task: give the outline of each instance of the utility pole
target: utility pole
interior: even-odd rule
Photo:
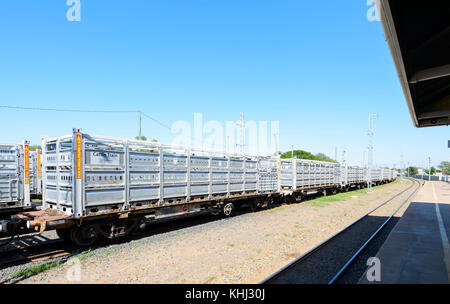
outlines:
[[[409,165],[409,160],[408,162],[407,173],[407,177],[409,177],[409,170],[410,166]]]
[[[138,110],[138,138],[140,141],[141,137],[141,112],[142,114],[141,110]]]
[[[337,146],[335,146],[335,161],[338,162],[337,155],[338,154],[337,150]]]
[[[422,180],[424,180],[424,176],[425,166],[425,164],[422,169]]]
[[[369,113],[369,119],[368,140],[368,182],[367,180],[368,186],[367,190],[368,192],[372,190],[372,184],[371,173],[373,157],[373,138],[374,132],[373,127],[373,123],[374,117],[375,119],[377,115],[373,113]]]
[[[276,151],[276,155],[278,156],[279,154],[278,147],[277,134],[274,133],[273,136],[274,136],[274,140]]]
[[[401,175],[401,179],[402,177],[403,175],[404,177],[404,167],[403,156],[403,152],[401,151],[400,159]]]
[[[240,146],[240,150],[241,154],[244,154],[245,138],[245,127],[244,118],[244,114],[242,111],[240,114],[240,120],[238,124],[237,124],[240,128],[240,143],[237,145]]]
[[[429,167],[429,181],[431,181],[431,159],[432,158],[428,157]]]
[[[291,145],[291,158],[294,158],[293,153],[293,145]]]

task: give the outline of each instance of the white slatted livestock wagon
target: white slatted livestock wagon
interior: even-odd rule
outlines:
[[[7,143],[0,143],[0,212],[4,212],[17,209],[20,209],[31,206],[30,199],[30,183],[29,156],[29,145],[27,140],[23,144]]]
[[[39,150],[35,151],[30,151],[29,153],[29,157],[30,179],[30,193],[31,197],[37,198],[41,198],[42,192],[41,166],[41,152],[42,151]]]
[[[308,190],[312,189],[326,193],[327,190],[336,191],[340,178],[340,165],[336,163],[308,160],[292,158],[293,159],[280,159],[280,188],[284,194],[289,194],[300,191],[304,193],[308,193]]]
[[[359,166],[355,166],[344,164],[343,163],[340,167],[341,174],[340,175],[340,186],[349,188],[352,187],[360,187],[367,183],[367,180],[366,180],[364,168]]]
[[[201,150],[157,143],[88,135],[75,128],[72,135],[54,138],[44,138],[42,145],[43,206],[41,214],[29,222],[28,226],[43,230],[50,228],[59,229],[62,237],[68,237],[64,228],[78,220],[91,221],[93,227],[69,230],[70,238],[76,243],[90,242],[99,233],[105,235],[127,233],[134,227],[138,226],[143,214],[159,218],[195,212],[206,209],[219,210],[228,215],[236,204],[243,204],[251,199],[256,200],[278,192],[278,162],[277,158],[229,154],[221,152]],[[110,225],[99,224],[95,221],[106,217],[111,218]],[[111,219],[118,218],[116,222]]]
[[[271,156],[266,157],[227,153],[142,141],[89,135],[76,128],[71,135],[52,138],[44,137],[42,143],[42,210],[16,214],[8,221],[0,221],[0,234],[5,235],[35,231],[56,230],[59,236],[79,245],[91,245],[100,235],[111,239],[144,228],[148,219],[156,219],[203,211],[229,216],[234,208],[246,206],[253,210],[259,206],[264,207],[274,202],[292,202],[312,193],[334,194],[338,189],[345,191],[349,188],[341,185],[366,185],[369,176],[375,183],[380,183],[387,178],[379,169],[371,169],[369,175],[367,168],[303,159],[283,159]],[[18,180],[23,179],[18,165],[16,173]],[[8,155],[17,155],[8,150],[5,146]],[[23,151],[29,151],[26,144]]]
[[[366,173],[368,174],[366,177],[367,180],[371,180],[373,184],[377,184],[382,181],[382,176],[381,169],[379,168],[371,168],[369,171],[367,168]]]

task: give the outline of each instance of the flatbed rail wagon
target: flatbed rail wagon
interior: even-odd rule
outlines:
[[[258,199],[278,192],[277,159],[224,153],[149,142],[88,135],[83,133],[79,129],[75,129],[72,135],[54,138],[43,138],[42,147],[43,204],[42,210],[15,215],[17,222],[26,222],[26,228],[38,231],[56,229],[61,238],[67,238],[79,245],[89,244],[99,236],[112,238],[126,234],[144,225],[144,215],[159,218],[209,209],[213,212],[229,215],[232,209],[241,204],[252,204]]]
[[[283,159],[279,157],[236,154],[135,140],[90,135],[74,128],[72,134],[53,138],[43,137],[41,169],[42,183],[42,210],[18,213],[9,220],[0,222],[0,235],[22,234],[37,231],[56,230],[60,237],[82,246],[91,244],[101,237],[111,239],[144,229],[148,218],[157,219],[206,210],[214,214],[230,215],[232,210],[245,206],[253,210],[259,207],[266,207],[275,202],[290,202],[312,192],[334,193],[368,183],[367,168],[343,165],[335,163],[296,159]],[[372,183],[389,182],[391,174],[382,174],[381,169],[371,169]]]

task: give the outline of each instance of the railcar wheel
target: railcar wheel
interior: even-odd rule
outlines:
[[[270,204],[271,204],[270,199],[262,199],[257,202],[257,208],[262,210],[267,209],[269,208]]]
[[[288,197],[287,195],[286,202],[288,204],[294,204],[296,203],[296,199],[294,195],[289,195]]]
[[[231,202],[226,204],[223,207],[223,214],[227,217],[229,217],[231,215],[234,208],[233,202],[232,204]]]
[[[68,228],[64,228],[66,229],[57,229],[56,232],[59,238],[63,240],[65,242],[69,242],[71,241],[70,234],[70,229]]]
[[[147,226],[146,218],[145,217],[141,217],[136,219],[135,220],[135,226],[132,228],[131,233],[133,235],[138,235],[144,232]]]
[[[97,230],[96,230],[95,226],[91,225],[85,225],[87,226],[75,227],[71,228],[70,231],[70,239],[75,245],[83,247],[89,246],[93,244],[97,240],[98,236]]]

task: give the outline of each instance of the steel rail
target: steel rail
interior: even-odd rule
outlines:
[[[11,264],[18,263],[18,262],[30,260],[37,256],[46,255],[46,254],[50,255],[50,252],[57,251],[55,250],[60,250],[59,246],[64,242],[58,238],[54,240],[49,240],[42,243],[36,245],[26,246],[22,248],[15,248],[10,250],[0,251],[0,267]]]
[[[347,226],[319,244],[302,255],[282,268],[277,271],[259,283],[260,284],[265,284],[269,283],[280,276],[312,254],[335,238],[339,235],[346,231],[351,227],[362,220],[375,211],[413,187],[414,187],[414,182],[412,185],[398,193],[393,196],[376,207]],[[414,179],[408,179],[414,181]]]
[[[359,255],[363,250],[372,240],[385,226],[394,216],[409,200],[413,195],[415,195],[420,188],[420,183],[416,181],[418,184],[418,186],[413,193],[410,194],[393,213],[369,238],[357,251],[344,265],[328,283],[329,284],[333,284],[352,263]]]
[[[0,262],[0,267],[4,266],[9,267],[15,265],[22,264],[25,262],[31,262],[42,261],[54,258],[56,258],[69,255],[73,253],[73,252],[69,250],[60,249],[56,249],[51,251],[27,255],[28,256],[20,256],[14,257],[7,261],[4,261]]]

